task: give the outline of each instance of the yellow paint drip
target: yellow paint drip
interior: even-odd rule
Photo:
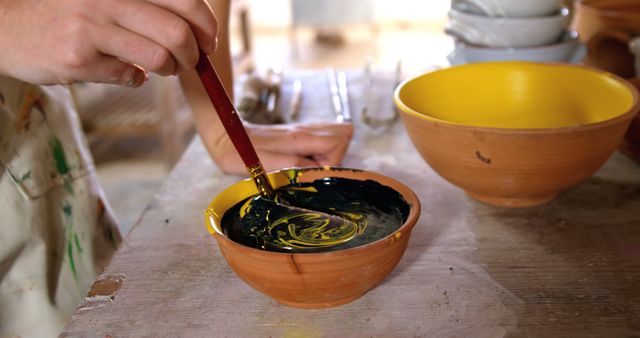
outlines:
[[[308,186],[304,187],[292,187],[287,190],[293,191],[295,190],[300,191],[317,192],[318,192],[316,188],[312,186]]]
[[[250,211],[252,204],[252,199],[248,199],[242,206],[240,209],[240,216],[243,217]]]

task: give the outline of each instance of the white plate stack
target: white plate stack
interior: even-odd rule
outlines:
[[[453,65],[468,63],[490,61],[517,60],[545,62],[565,62],[576,63],[582,60],[586,52],[585,48],[579,41],[576,33],[568,30],[570,19],[570,12],[564,5],[564,0],[452,0],[446,32],[456,38],[455,47],[449,56],[449,60]]]

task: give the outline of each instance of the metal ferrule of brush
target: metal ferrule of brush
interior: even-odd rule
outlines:
[[[251,177],[255,182],[261,196],[266,197],[273,199],[275,195],[267,176],[261,163],[258,163],[252,166],[246,168],[249,172]]]

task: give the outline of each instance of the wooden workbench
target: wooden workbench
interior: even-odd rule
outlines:
[[[470,199],[464,192],[436,175],[414,149],[400,122],[387,129],[371,128],[360,123],[362,80],[358,72],[350,74],[351,102],[357,130],[343,165],[380,172],[398,179],[414,189],[422,203],[422,213],[403,258],[393,273],[377,287],[352,303],[329,309],[307,310],[286,307],[249,287],[234,274],[221,255],[215,241],[205,229],[202,212],[216,194],[241,178],[224,174],[211,162],[199,138],[194,140],[161,190],[151,202],[120,248],[85,302],[77,309],[63,332],[63,336],[269,337],[484,337],[509,336],[564,337],[618,337],[640,335],[640,165],[617,153],[590,180],[564,193],[547,205],[523,209],[507,209],[485,205]],[[331,118],[331,108],[323,73],[304,72],[295,74],[304,80],[303,115],[313,119]],[[391,90],[389,78],[376,84],[376,109],[382,111],[391,105]],[[285,88],[292,79],[285,73]]]

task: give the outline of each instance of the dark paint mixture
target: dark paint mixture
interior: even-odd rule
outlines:
[[[277,198],[272,200],[255,195],[236,204],[225,213],[222,219],[222,230],[227,237],[236,242],[246,246],[270,251],[304,253],[334,251],[358,246],[370,243],[385,237],[402,226],[408,217],[410,206],[402,196],[395,190],[371,180],[356,180],[334,177],[329,177],[306,183],[297,183],[294,178],[292,183],[276,190]]]

